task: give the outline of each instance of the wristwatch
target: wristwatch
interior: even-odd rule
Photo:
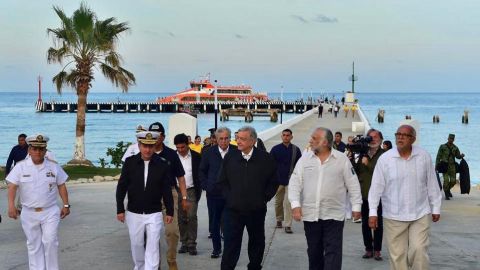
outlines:
[[[62,206],[65,208],[66,208],[70,209],[71,207],[71,205],[70,204],[66,204]]]
[[[182,198],[183,200],[187,200],[187,196],[183,196]]]

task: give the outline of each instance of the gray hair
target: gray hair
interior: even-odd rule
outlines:
[[[218,139],[218,135],[221,133],[227,132],[226,133],[228,134],[228,138],[232,137],[231,136],[231,130],[227,127],[219,127],[217,130],[216,128],[215,135]]]
[[[333,145],[333,136],[334,138],[332,131],[330,129],[323,127],[318,127],[313,131],[315,132],[319,131],[323,131],[325,135],[324,136],[327,141],[329,149],[331,149]]]
[[[402,125],[397,129],[397,131],[402,128],[408,128],[410,131],[412,136],[416,138],[416,131],[413,126],[406,124]]]
[[[249,126],[245,126],[241,127],[238,131],[239,132],[243,132],[248,131],[250,133],[250,137],[255,141],[257,140],[257,133],[255,129],[253,127]]]

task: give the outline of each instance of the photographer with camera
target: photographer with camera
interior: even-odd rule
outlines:
[[[354,163],[354,167],[359,179],[363,201],[361,210],[362,218],[362,232],[365,249],[365,253],[362,258],[367,259],[374,257],[375,260],[382,260],[381,253],[383,229],[382,216],[382,208],[380,202],[378,209],[378,228],[374,230],[373,235],[368,223],[369,213],[368,195],[375,166],[378,159],[385,151],[381,148],[383,137],[381,132],[375,129],[370,129],[367,133],[366,137],[355,137],[353,143],[348,145],[349,150],[358,154],[358,158]]]

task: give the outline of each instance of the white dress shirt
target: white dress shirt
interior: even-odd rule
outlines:
[[[406,160],[401,157],[397,149],[394,148],[380,156],[376,164],[368,197],[369,205],[369,216],[377,216],[377,208],[381,199],[382,205],[383,217],[390,219],[401,221],[414,221],[429,213],[440,214],[441,201],[442,197],[438,182],[436,178],[434,166],[432,162],[431,157],[425,150],[417,146],[413,145],[411,156]]]
[[[251,157],[253,153],[254,148],[252,146],[252,148],[248,154],[244,154],[242,151],[242,154],[243,158],[248,161]]]
[[[146,189],[147,181],[148,177],[149,165],[150,160],[146,161],[144,159],[144,186]]]
[[[352,205],[352,211],[360,212],[362,201],[359,182],[355,171],[346,155],[332,148],[330,156],[322,163],[312,150],[307,152],[298,160],[289,182],[288,195],[292,208],[301,207],[304,221],[313,221],[333,219],[341,221],[345,219],[345,210],[348,190],[349,199]]]
[[[228,152],[229,148],[229,145],[225,151],[223,150],[218,146],[218,149],[222,158],[223,159]]]
[[[58,190],[57,186],[65,183],[68,177],[64,170],[55,162],[45,159],[43,163],[36,166],[30,158],[20,162],[19,161],[6,178],[7,182],[17,185],[19,189],[20,198],[22,206],[28,208],[46,208],[55,205],[57,202],[57,198]]]
[[[185,175],[184,175],[187,189],[190,188],[194,187],[193,177],[192,168],[192,159],[190,150],[189,150],[187,155],[184,157],[177,152],[177,153],[182,165],[185,172]],[[177,181],[178,183],[178,178]]]
[[[122,157],[122,161],[125,162],[126,159],[131,156],[138,154],[140,152],[139,147],[137,142],[133,143],[127,148],[127,149]]]

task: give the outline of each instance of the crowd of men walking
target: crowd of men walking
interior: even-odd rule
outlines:
[[[303,151],[292,143],[293,133],[290,129],[282,130],[280,144],[274,146],[268,154],[253,127],[245,126],[236,131],[234,141],[230,129],[224,126],[211,131],[210,144],[201,146],[201,137],[196,136],[194,142],[185,134],[177,134],[174,138],[175,150],[165,145],[165,128],[157,121],[146,128],[139,126],[135,134],[137,142],[128,149],[123,157],[124,163],[116,191],[117,220],[128,225],[132,258],[136,269],[160,269],[160,238],[165,237],[167,244],[166,257],[169,269],[178,269],[177,252],[197,256],[198,203],[205,190],[209,219],[209,231],[212,243],[211,259],[221,258],[221,269],[235,269],[240,256],[243,232],[246,227],[248,235],[248,269],[261,269],[265,246],[265,220],[268,202],[275,196],[276,228],[283,228],[286,234],[292,234],[292,220],[303,221],[310,269],[341,269],[344,220],[350,216],[356,221],[361,220],[365,252],[361,256],[365,259],[381,260],[382,237],[386,237],[391,269],[429,269],[428,246],[430,219],[435,223],[440,220],[441,193],[436,174],[443,163],[447,163],[443,186],[447,200],[452,197],[450,189],[456,182],[452,162],[464,156],[453,143],[454,135],[450,135],[447,144],[440,147],[435,166],[427,152],[414,144],[417,131],[410,125],[401,125],[395,134],[395,148],[383,143],[383,133],[374,129],[368,130],[369,144],[362,148],[355,147],[354,138],[349,138],[347,145],[342,140],[342,134],[322,127],[315,128],[311,135],[308,149]],[[20,216],[27,241],[30,269],[58,269],[58,244],[57,233],[60,220],[71,212],[65,182],[68,176],[56,162],[46,158],[48,137],[40,133],[29,137],[21,133],[18,146],[14,147],[7,168],[9,216],[15,219]],[[21,213],[14,202],[18,190],[20,194]],[[60,209],[56,204],[57,192],[65,205]],[[22,161],[20,157],[26,149],[29,156]],[[17,164],[11,169],[13,161]]]

